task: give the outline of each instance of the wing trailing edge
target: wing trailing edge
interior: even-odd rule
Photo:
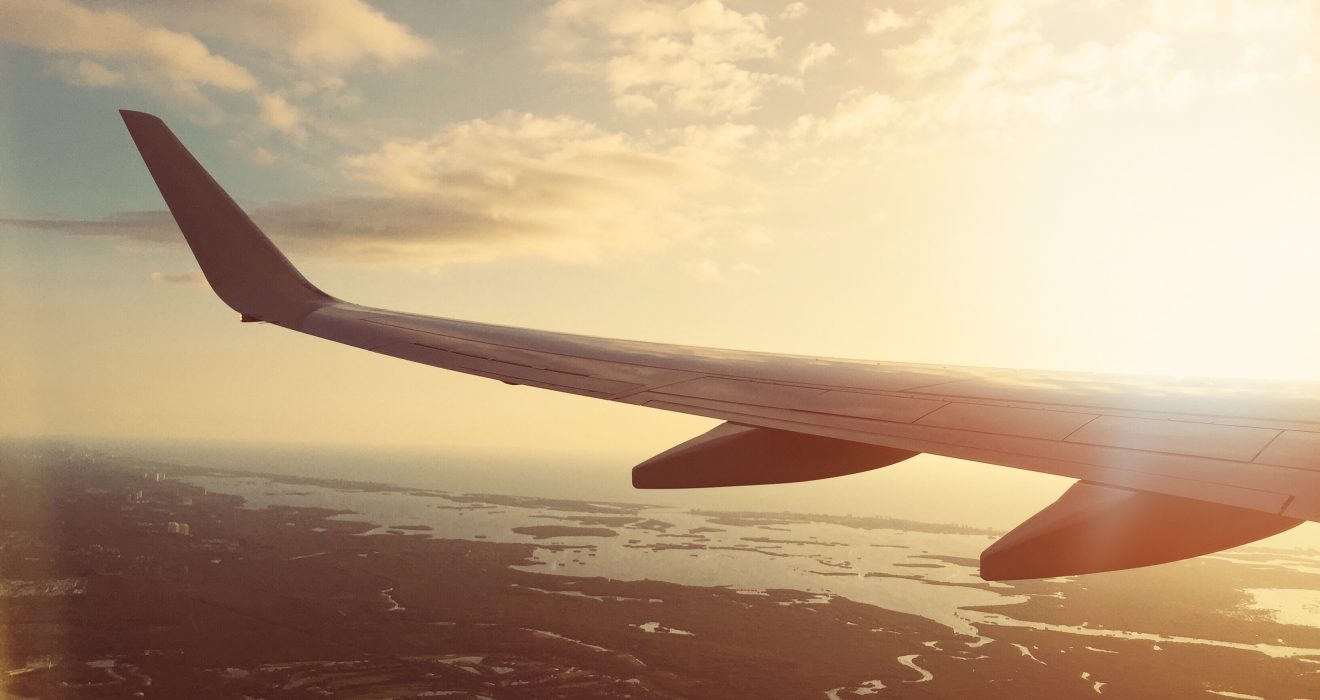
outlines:
[[[1086,481],[1076,483],[1056,501],[1014,529],[982,553],[980,560],[981,577],[986,580],[1013,580],[1089,574],[1172,562],[1243,545],[1289,530],[1305,521],[1248,509],[1142,491],[1134,491]]]

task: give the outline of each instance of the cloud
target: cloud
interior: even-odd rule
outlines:
[[[247,157],[250,162],[256,165],[263,166],[269,166],[275,163],[277,159],[273,153],[267,148],[258,146],[254,148],[248,153]]]
[[[510,113],[491,120],[475,120],[448,126],[426,139],[388,140],[372,151],[343,158],[341,165],[347,174],[369,188],[370,193],[248,206],[253,219],[279,243],[295,253],[425,268],[440,264],[535,256],[570,262],[590,262],[662,247],[677,239],[718,234],[718,213],[707,214],[702,197],[717,201],[724,178],[705,156],[688,155],[682,144],[650,145],[569,117],[550,118]],[[178,244],[183,241],[167,212],[127,212],[89,220],[25,219],[0,220],[9,227]],[[700,131],[693,136],[718,141],[737,137],[728,130]]]
[[[701,258],[688,261],[683,267],[684,271],[691,277],[699,281],[709,283],[729,281],[733,278],[761,276],[762,272],[759,268],[744,261],[739,261],[726,268],[710,258]]]
[[[908,21],[891,8],[873,8],[866,18],[865,29],[866,33],[874,35],[882,34],[899,29],[907,25]]]
[[[119,84],[124,81],[124,75],[97,62],[87,59],[81,59],[74,61],[62,61],[56,64],[56,70],[66,78],[71,84],[88,87],[105,87]]]
[[[753,145],[754,141],[763,135],[763,131],[752,125],[725,122],[711,125],[688,125],[674,132],[673,137],[677,143],[673,146],[672,154],[687,160],[712,168],[723,168]]]
[[[1211,18],[1152,20],[1151,8],[1042,0],[938,0],[868,13],[860,2],[850,17],[815,11],[793,26],[776,20],[791,4],[639,0],[559,0],[535,14],[544,24],[535,39],[553,69],[598,82],[607,109],[646,116],[630,137],[577,118],[507,114],[443,126],[423,138],[380,135],[393,121],[377,119],[370,128],[376,144],[362,136],[348,155],[315,149],[284,150],[263,141],[234,139],[233,146],[255,163],[311,168],[348,178],[360,193],[254,206],[254,217],[294,252],[420,265],[532,255],[564,260],[599,260],[666,245],[676,239],[711,236],[726,223],[726,239],[762,220],[728,208],[770,199],[765,190],[741,197],[755,187],[773,188],[776,173],[836,173],[884,151],[921,149],[1044,125],[1115,107],[1177,109],[1215,91],[1264,91],[1289,72],[1304,73],[1310,35],[1279,20],[1293,4],[1279,0],[1233,15],[1233,2],[1214,3]],[[295,83],[278,84],[286,68],[323,75],[401,65],[429,49],[415,45],[392,55],[377,45],[411,31],[390,21],[361,34],[337,21],[306,28],[271,19],[290,36],[285,48],[258,31],[244,39],[241,20],[205,8],[188,20],[177,17],[195,4],[145,4],[159,21],[217,39],[217,47],[246,46],[282,65],[268,84],[244,90],[265,128],[297,139],[307,132],[331,133]],[[23,225],[142,240],[178,240],[168,215],[129,213],[83,221],[29,221]],[[60,74],[89,84],[138,81],[141,69],[125,56],[92,54],[61,55]],[[323,37],[340,31],[353,50],[311,50],[296,34]],[[1276,26],[1284,41],[1266,41],[1233,28]],[[286,2],[261,9],[267,19],[294,16]],[[348,18],[366,6],[350,1],[326,6]],[[713,201],[742,175],[740,196]],[[600,104],[574,98],[586,115]],[[369,129],[335,124],[356,137]],[[67,12],[68,0],[53,0],[50,6]],[[151,24],[139,18],[135,27],[146,33]],[[413,124],[411,135],[429,133]]]
[[[1149,18],[1156,26],[1167,29],[1198,31],[1225,31],[1241,34],[1289,31],[1312,20],[1313,3],[1308,0],[1156,0],[1148,10]]]
[[[127,3],[118,8],[90,7],[68,0],[0,0],[0,41],[16,44],[59,57],[52,65],[54,72],[75,86],[94,87],[132,85],[188,103],[196,115],[216,116],[209,90],[248,95],[255,100],[261,122],[301,144],[309,127],[323,126],[298,109],[295,101],[316,93],[343,92],[348,72],[365,68],[390,69],[433,53],[432,45],[361,0],[323,0],[312,4],[298,0],[238,0],[223,3],[199,2]],[[259,76],[223,54],[246,56],[262,68]]]
[[[868,28],[884,28],[882,50],[890,77],[883,94],[896,102],[898,119],[887,123],[911,144],[992,130],[1008,125],[1056,124],[1072,115],[1140,102],[1165,108],[1183,106],[1215,86],[1226,91],[1254,86],[1259,67],[1242,65],[1242,55],[1256,56],[1248,39],[1216,41],[1212,46],[1196,43],[1190,33],[1213,27],[1228,33],[1309,23],[1296,0],[1256,3],[1165,0],[1145,9],[1063,3],[1056,0],[960,0],[930,4],[911,17],[900,17],[887,9],[873,12]],[[855,90],[840,97],[835,113],[798,119],[798,134],[806,128],[820,135],[856,132],[842,127],[860,114]],[[1295,54],[1270,56],[1277,71],[1302,72]],[[1268,49],[1277,53],[1298,42],[1277,41]],[[898,36],[887,31],[899,26],[907,30]]]
[[[282,95],[275,93],[269,93],[257,98],[260,109],[259,117],[262,122],[279,132],[292,136],[298,141],[302,141],[305,137],[306,132],[301,128],[302,116],[300,111],[288,103]]]
[[[51,53],[87,57],[118,63],[119,72],[95,62],[74,62],[72,72],[66,72],[77,84],[106,84],[122,71],[131,75],[137,83],[197,101],[203,100],[199,88],[206,87],[235,92],[253,91],[258,85],[258,80],[244,68],[212,52],[196,36],[142,23],[126,13],[111,9],[94,10],[63,0],[0,0],[0,40]]]
[[[733,273],[738,275],[759,276],[762,274],[762,270],[756,266],[744,261],[740,261],[735,263],[732,269]]]
[[[779,16],[782,19],[790,21],[799,19],[805,16],[809,10],[808,6],[803,2],[792,2],[784,7]]]
[[[707,258],[689,261],[684,267],[685,271],[693,278],[704,282],[712,282],[722,280],[724,276],[722,271],[718,264],[712,260]]]
[[[510,113],[493,120],[475,120],[446,127],[427,140],[391,140],[370,153],[344,159],[347,173],[383,192],[447,212],[449,231],[468,244],[467,257],[474,257],[475,246],[511,244],[519,250],[561,259],[594,259],[613,250],[651,247],[693,230],[693,225],[675,212],[681,193],[713,187],[719,178],[697,160],[682,157],[570,117],[549,118]]]
[[[279,57],[302,69],[335,74],[366,64],[393,67],[421,58],[432,52],[432,47],[405,26],[391,19],[361,0],[321,0],[311,3],[300,0],[232,0],[224,3],[169,3],[155,10],[171,21],[203,35],[221,38]]]
[[[798,64],[799,72],[804,73],[811,68],[823,64],[838,51],[832,44],[826,43],[817,43],[813,42],[806,47]]]
[[[176,273],[152,272],[150,276],[152,280],[158,283],[170,286],[201,287],[205,285],[206,281],[203,275],[198,271],[193,270],[181,273]]]
[[[884,6],[864,16],[872,33],[864,34],[856,24],[812,25],[813,36],[785,39],[798,67],[811,70],[826,45],[839,49],[817,73],[830,79],[804,82],[797,114],[784,110],[775,115],[756,115],[761,134],[752,155],[743,155],[743,165],[752,159],[835,172],[883,153],[921,151],[973,139],[993,138],[1012,129],[1058,125],[1079,116],[1117,109],[1180,110],[1208,96],[1267,90],[1289,81],[1313,80],[1315,22],[1309,3],[1296,0],[1169,2],[1147,5],[1112,0],[1072,4],[1061,0],[932,0],[898,13]]]
[[[875,92],[852,91],[843,95],[830,114],[824,116],[804,115],[793,124],[792,133],[798,137],[807,137],[819,141],[834,141],[865,136],[884,132],[896,122],[905,107],[891,95]]]
[[[679,112],[710,116],[740,115],[757,109],[763,93],[770,87],[798,84],[794,78],[749,66],[778,56],[781,40],[768,33],[765,16],[754,13],[741,13],[716,0],[701,0],[689,3],[666,3],[649,0],[559,0],[547,10],[537,46],[552,59],[551,69],[604,81],[614,95],[616,106],[625,113],[636,113],[661,107]]]
[[[67,219],[0,218],[0,225],[12,228],[45,231],[60,231],[77,234],[110,236],[154,243],[173,242],[179,238],[179,234],[169,213],[164,211],[132,211],[112,214],[102,218],[85,220]]]

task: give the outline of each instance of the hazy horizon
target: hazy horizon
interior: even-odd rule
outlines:
[[[620,458],[560,454],[472,452],[431,448],[406,449],[228,441],[78,439],[80,438],[28,438],[32,441],[72,444],[111,455],[229,471],[370,482],[459,493],[477,493],[655,505],[688,509],[740,512],[777,512],[886,518],[1009,530],[1051,502],[1073,482],[1069,479],[995,466],[923,455],[903,463],[860,474],[817,481],[764,486],[703,489],[645,490],[632,488],[628,473],[633,463]],[[1246,546],[1320,551],[1320,523],[1307,522],[1295,529]],[[1012,494],[1012,498],[990,496],[986,494]],[[0,448],[8,441],[0,436]]]

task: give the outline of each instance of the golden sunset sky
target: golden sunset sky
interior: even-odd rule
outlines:
[[[419,366],[237,319],[205,286],[115,111],[125,107],[159,114],[317,286],[353,302],[430,314],[595,335],[811,355],[948,364],[1174,375],[1320,380],[1320,44],[1315,3],[1303,0],[674,1],[614,0],[391,2],[269,0],[211,3],[0,0],[0,435],[224,440],[430,448],[527,455],[581,455],[627,467],[715,425],[713,421],[518,387]],[[1032,491],[1031,513],[1067,481],[925,456],[894,468],[898,480],[939,468],[940,479],[982,479],[1010,500]],[[879,474],[851,482],[888,488]]]

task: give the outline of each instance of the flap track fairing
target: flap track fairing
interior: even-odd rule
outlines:
[[[919,453],[885,447],[774,429],[725,423],[712,430],[662,453],[632,468],[633,487],[651,489],[690,488],[775,484],[823,479],[866,471],[900,462]]]
[[[1077,483],[1052,504],[1014,529],[981,554],[980,573],[984,580],[1009,580],[1055,577],[1112,571],[1177,561],[1242,545],[1289,530],[1304,521],[1269,513],[1202,501],[1082,481]]]

